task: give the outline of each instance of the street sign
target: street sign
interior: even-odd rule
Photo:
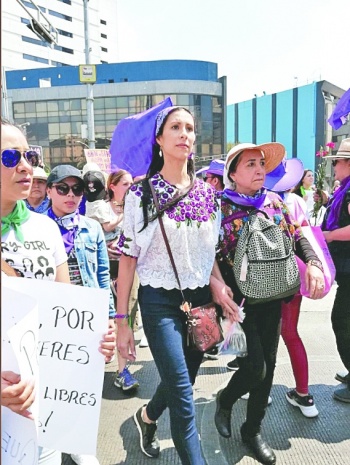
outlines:
[[[83,65],[79,65],[79,79],[81,83],[95,83],[96,81],[96,65],[85,64]]]

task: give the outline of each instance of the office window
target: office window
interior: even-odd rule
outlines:
[[[25,6],[29,8],[37,10],[35,9],[37,8],[33,5],[34,4],[25,0],[22,1],[22,2]],[[46,8],[39,6],[38,7],[42,12],[46,12]]]
[[[102,33],[101,34],[101,38],[107,39],[107,35]]]
[[[66,53],[73,54],[74,54],[74,53],[73,49],[72,49],[65,47],[60,46],[55,44],[54,47],[55,50],[58,50]]]
[[[52,60],[51,61],[51,65],[54,66],[60,67],[65,66],[70,66],[70,65],[65,63],[59,62]]]
[[[48,11],[50,15],[66,20],[72,22],[72,17],[68,16],[50,9]]]
[[[108,49],[104,47],[101,47],[101,50],[104,52],[108,52]]]
[[[46,42],[38,39],[31,38],[24,36],[22,36],[22,41],[41,46],[46,46],[47,44]]]
[[[107,25],[107,22],[106,21],[101,19],[100,22],[101,24],[106,25]]]
[[[21,18],[21,23],[26,24],[26,25],[29,24],[30,24],[30,23],[29,19],[25,18]]]
[[[64,30],[58,29],[57,30],[58,34],[62,35],[63,36],[70,37],[68,38],[73,38],[73,34],[70,32]]]
[[[23,58],[29,60],[38,62],[46,64],[49,64],[49,61],[50,60],[39,57],[34,56],[27,54],[23,54]]]
[[[58,1],[66,4],[71,5],[71,0],[56,0]]]

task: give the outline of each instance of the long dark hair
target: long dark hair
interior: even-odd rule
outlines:
[[[156,140],[152,148],[152,160],[145,179],[141,180],[142,186],[142,206],[143,210],[144,224],[142,228],[139,232],[143,231],[149,223],[153,221],[163,214],[164,210],[169,208],[179,202],[183,197],[187,195],[188,190],[183,194],[176,196],[166,204],[165,208],[150,217],[148,215],[148,207],[152,202],[152,195],[148,180],[162,169],[164,162],[164,157],[160,157],[160,146]],[[166,115],[156,135],[157,138],[163,134],[164,127],[169,116],[171,114],[177,111],[183,110],[189,113],[194,121],[194,117],[188,109],[183,107],[175,107]],[[195,177],[195,167],[192,155],[187,161],[187,173],[190,178],[192,187]]]
[[[309,169],[304,169],[304,172],[302,177],[298,183],[293,189],[292,192],[300,191],[300,189],[303,185],[303,181],[305,177],[308,172],[312,172],[313,174],[313,170]]]

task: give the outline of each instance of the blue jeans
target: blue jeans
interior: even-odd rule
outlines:
[[[179,290],[166,290],[162,288],[155,289],[150,286],[140,286],[139,293],[139,301],[144,329],[147,340],[161,379],[155,394],[148,404],[146,412],[150,420],[156,421],[167,407],[169,408],[172,438],[183,465],[204,465],[196,425],[192,386],[194,382],[203,357],[202,353],[187,347],[186,317],[179,307],[183,301]],[[210,302],[209,286],[194,290],[184,289],[185,298],[195,307]]]

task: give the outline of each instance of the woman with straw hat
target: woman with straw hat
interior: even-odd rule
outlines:
[[[251,212],[258,209],[266,213],[270,219],[279,226],[287,237],[292,236],[296,242],[297,254],[309,263],[307,277],[313,298],[320,297],[324,282],[323,274],[319,268],[321,265],[308,242],[302,237],[300,228],[296,228],[279,196],[268,192],[264,189],[265,175],[275,169],[281,162],[285,154],[284,145],[277,143],[270,143],[259,145],[245,143],[237,145],[231,149],[226,158],[224,176],[225,187],[222,200],[222,224],[217,255],[218,267],[214,269],[214,275],[219,281],[224,282],[231,288],[236,306],[241,304],[245,297],[239,288],[233,272],[237,243]],[[241,428],[241,436],[243,440],[261,463],[269,465],[276,463],[276,457],[272,449],[261,437],[261,425],[264,418],[273,379],[279,335],[282,298],[253,305],[247,302],[244,309],[245,315],[242,325],[247,341],[247,356],[238,359],[239,369],[233,375],[227,387],[217,393],[215,423],[220,435],[226,438],[231,437],[231,413],[234,403],[243,395],[249,392],[246,421]],[[212,290],[214,299],[220,300],[224,315],[229,317],[228,307],[230,303],[229,295],[216,290],[217,281],[212,281]],[[263,284],[270,276],[257,275],[255,278]]]

